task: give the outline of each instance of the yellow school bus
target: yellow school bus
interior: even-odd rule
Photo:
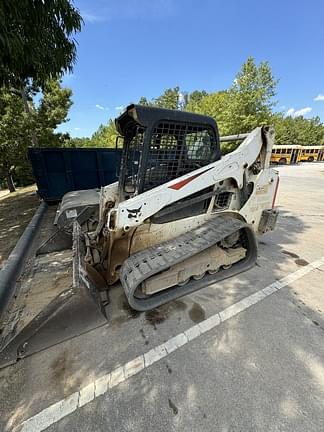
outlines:
[[[324,146],[303,146],[301,152],[300,160],[303,161],[313,162],[314,161],[324,161]]]
[[[272,163],[281,164],[285,165],[286,164],[296,164],[300,162],[301,153],[303,147],[300,145],[274,145],[272,149],[271,162]]]

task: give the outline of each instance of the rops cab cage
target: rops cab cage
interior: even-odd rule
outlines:
[[[125,199],[137,195],[217,160],[221,158],[218,129],[215,121],[209,117],[182,111],[176,111],[137,105],[130,105],[125,112],[116,121],[117,130],[124,138],[124,144],[119,181],[119,193]]]

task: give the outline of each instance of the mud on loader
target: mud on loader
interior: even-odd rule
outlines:
[[[55,219],[58,229],[37,251],[37,265],[27,277],[28,284],[42,286],[42,280],[54,278],[52,272],[60,272],[65,261],[64,271],[70,274],[70,283],[47,298],[49,304],[40,304],[40,310],[30,306],[27,294],[14,319],[9,317],[2,339],[0,366],[10,364],[16,360],[90,330],[106,323],[105,305],[109,299],[109,288],[120,282],[131,307],[139,312],[149,310],[249,269],[255,264],[257,257],[257,236],[274,229],[278,213],[274,205],[279,180],[278,172],[269,167],[274,134],[272,127],[259,127],[249,133],[236,150],[221,157],[219,132],[215,121],[209,117],[188,112],[168,110],[136,105],[130,105],[116,121],[117,130],[123,140],[122,160],[118,175],[119,181],[101,188],[100,192],[93,190],[70,192],[63,197]]]

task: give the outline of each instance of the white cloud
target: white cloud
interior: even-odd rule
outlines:
[[[289,108],[287,112],[286,113],[287,116],[297,117],[298,116],[304,116],[304,115],[309,113],[313,110],[312,109],[311,107],[305,107],[298,110],[293,109],[295,108]]]
[[[102,22],[106,20],[107,19],[103,16],[100,16],[88,13],[84,11],[81,11],[81,15],[85,22],[93,23],[98,22]]]
[[[324,101],[324,94],[319,93],[313,100],[316,101]]]
[[[109,109],[109,107],[105,107],[99,104],[96,104],[95,107],[100,110],[103,110],[108,111]]]
[[[124,106],[118,106],[114,108],[117,110],[123,110],[124,108]]]
[[[302,116],[306,114],[311,112],[312,110],[312,108],[310,107],[305,107],[295,111],[294,115],[297,116]]]
[[[75,131],[79,131],[80,129],[80,127],[75,127],[74,129]]]
[[[312,108],[310,107],[306,107],[304,108],[299,109],[301,110],[296,110],[294,116],[296,117],[300,115],[304,115],[312,111]]]
[[[294,112],[295,112],[294,108],[290,108],[286,113],[287,116],[293,116]]]
[[[160,20],[164,18],[177,15],[179,9],[174,0],[127,0],[119,1],[121,0],[110,0],[109,2],[101,1],[101,4],[96,9],[94,14],[88,8],[88,11],[81,10],[81,14],[85,22],[92,23],[90,24],[107,21],[125,19],[142,19],[156,19]]]

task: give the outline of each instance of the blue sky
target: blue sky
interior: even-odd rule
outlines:
[[[76,36],[78,44],[78,58],[73,74],[64,78],[63,84],[73,89],[73,105],[69,114],[70,121],[59,127],[59,131],[67,131],[73,136],[90,136],[101,123],[106,124],[109,118],[115,118],[124,106],[132,102],[137,102],[142,95],[151,98],[160,95],[164,89],[178,85],[184,91],[202,90],[215,91],[229,87],[241,65],[250,54],[258,61],[268,60],[275,76],[279,80],[277,100],[277,109],[293,114],[304,113],[306,117],[319,115],[324,122],[324,0],[274,0],[270,1],[254,0],[76,0],[75,4],[81,12],[85,22],[82,32]]]

